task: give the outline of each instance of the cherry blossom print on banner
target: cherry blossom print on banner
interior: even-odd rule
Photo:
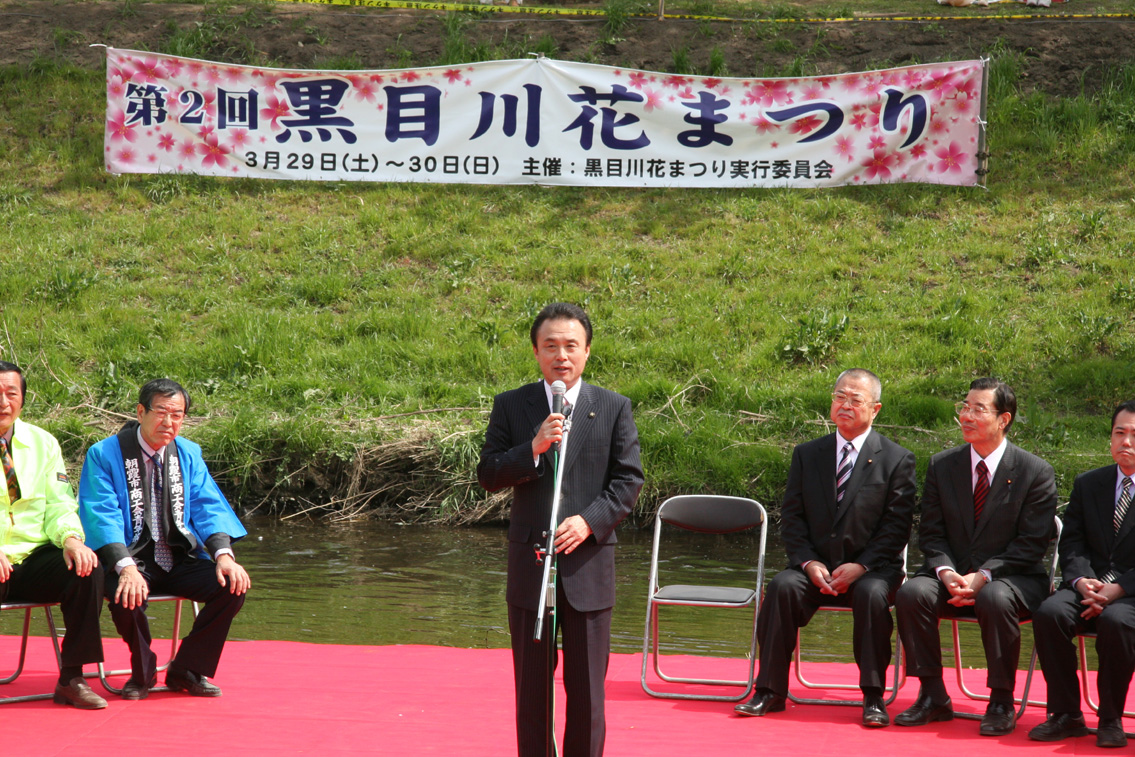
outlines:
[[[753,79],[685,76],[558,61],[544,58],[401,70],[313,71],[246,67],[114,48],[108,50],[105,166],[112,173],[170,173],[299,180],[667,187],[820,187],[907,182],[978,186],[984,174],[985,63],[980,59],[820,77]]]

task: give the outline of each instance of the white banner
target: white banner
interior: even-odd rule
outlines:
[[[237,66],[135,51],[108,49],[105,166],[112,173],[187,173],[203,175],[302,180],[665,187],[816,187],[904,182],[975,185],[984,173],[984,63],[976,60],[821,77],[751,79],[681,76],[538,58],[419,69],[370,71],[304,71]]]

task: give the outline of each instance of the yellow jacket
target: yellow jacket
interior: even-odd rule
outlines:
[[[76,500],[67,475],[59,444],[51,434],[36,426],[16,419],[12,439],[12,455],[22,498],[11,503],[6,485],[0,484],[0,548],[13,565],[21,563],[34,549],[49,542],[61,548],[67,537],[73,535],[84,541]]]

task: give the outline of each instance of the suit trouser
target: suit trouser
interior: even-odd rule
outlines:
[[[50,543],[36,549],[19,564],[14,566],[7,582],[0,583],[0,601],[60,602],[66,631],[61,646],[61,662],[65,668],[104,661],[99,620],[103,599],[103,583],[101,569],[96,567],[86,578],[79,576],[65,565],[62,550]]]
[[[1078,669],[1076,638],[1078,632],[1093,631],[1097,634],[1096,645],[1099,661],[1097,680],[1100,720],[1121,718],[1135,666],[1135,597],[1126,596],[1110,602],[1098,617],[1088,620],[1079,616],[1084,609],[1079,592],[1073,589],[1061,589],[1044,601],[1033,617],[1034,638],[1047,686],[1048,696],[1047,711],[1056,714],[1081,712],[1081,697],[1077,675]]]
[[[187,670],[206,677],[214,677],[232,621],[245,602],[245,594],[231,594],[227,585],[218,584],[215,564],[208,560],[189,557],[177,562],[168,573],[152,562],[142,562],[139,566],[153,593],[168,593],[204,604],[189,633],[182,641],[170,667],[177,670]],[[151,636],[146,611],[148,602],[130,611],[112,600],[120,577],[111,566],[107,571],[106,594],[112,599],[110,609],[116,628],[131,650],[132,679],[147,686],[156,678],[157,657],[151,649]]]
[[[790,664],[796,646],[798,629],[806,625],[821,605],[851,606],[854,621],[853,652],[860,671],[859,686],[884,688],[887,667],[891,659],[893,623],[889,608],[902,577],[896,570],[892,575],[869,571],[852,584],[846,592],[837,596],[823,595],[801,570],[792,568],[780,573],[770,582],[759,614],[757,634],[760,647],[760,664],[755,687],[768,689],[781,696],[787,695]]]
[[[1021,643],[1020,621],[1029,618],[1032,610],[1026,600],[1026,596],[1043,596],[1048,580],[1046,576],[1018,575],[997,579],[984,585],[978,592],[974,606],[957,607],[946,602],[951,596],[943,583],[936,576],[918,575],[907,581],[898,591],[896,601],[898,628],[906,656],[908,676],[942,678],[942,661],[939,622],[942,618],[977,617],[987,663],[987,687],[1014,690]]]
[[[605,680],[609,658],[612,608],[589,612],[580,612],[571,607],[565,596],[562,583],[557,583],[557,624],[562,633],[563,676],[567,699],[566,718],[562,748],[563,757],[598,757],[603,754],[605,735]],[[520,757],[543,757],[546,753],[547,710],[546,699],[552,668],[549,663],[549,644],[555,644],[555,631],[550,629],[550,618],[539,645],[533,641],[537,612],[509,604],[508,610],[514,665],[518,751]]]

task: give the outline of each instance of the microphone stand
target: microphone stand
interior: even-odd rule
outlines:
[[[535,643],[542,643],[546,620],[550,614],[551,622],[547,624],[551,631],[550,642],[547,646],[546,733],[546,754],[550,757],[557,757],[558,751],[555,741],[555,729],[554,672],[556,664],[556,580],[557,576],[555,534],[558,527],[564,467],[560,462],[565,458],[571,422],[570,414],[564,421],[562,438],[558,452],[553,453],[553,463],[555,471],[553,497],[548,530],[544,534],[546,541],[543,548],[537,547],[537,562],[543,562],[543,576],[541,582],[542,599],[539,603],[533,638]]]

